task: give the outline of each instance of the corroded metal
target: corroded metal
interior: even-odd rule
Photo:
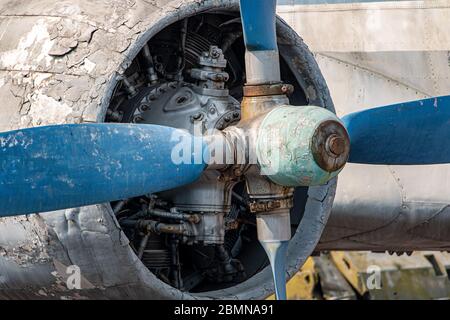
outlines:
[[[322,108],[311,106],[298,107],[290,106],[283,106],[274,109],[263,119],[258,132],[258,139],[256,147],[256,153],[262,173],[268,176],[271,181],[284,186],[310,186],[324,184],[338,174],[344,165],[349,153],[349,140],[344,128],[337,117],[332,113]],[[337,156],[328,152],[329,143],[336,152],[341,151]]]
[[[241,120],[244,121],[257,117],[271,110],[276,107],[282,105],[286,105],[290,103],[286,95],[279,94],[281,95],[263,96],[244,96],[241,105]]]
[[[261,174],[277,185],[287,187],[308,186],[324,184],[337,175],[347,161],[350,150],[350,141],[346,130],[338,118],[332,113],[322,108],[311,106],[296,107],[287,105],[281,106],[276,106],[276,101],[267,97],[255,97],[252,106],[253,113],[266,112],[240,122],[237,126],[231,127],[224,131],[225,139],[218,137],[211,141],[226,141],[231,144],[224,150],[229,153],[224,158],[231,158],[233,164],[250,165],[257,165],[259,169],[257,172],[249,172],[249,167],[244,168],[244,175],[251,180],[249,194],[259,194],[264,193],[267,199],[267,191],[272,189],[277,190],[270,195],[276,197],[280,195],[280,190],[261,182],[255,184],[253,180],[259,180]],[[257,100],[261,101],[266,104],[258,104]],[[263,187],[254,189],[253,185]],[[215,163],[212,167],[216,167]]]
[[[193,233],[190,229],[188,225],[183,222],[178,224],[171,224],[163,223],[151,220],[122,220],[123,225],[131,226],[142,232],[147,233],[149,232],[158,234],[163,233],[183,235],[193,235]]]
[[[293,86],[289,84],[277,83],[279,84],[256,85],[248,85],[244,86],[244,96],[247,97],[267,96],[282,95],[287,95],[291,94],[294,90]]]
[[[311,150],[315,160],[319,167],[328,172],[334,172],[342,169],[348,160],[350,149],[350,140],[347,132],[341,122],[334,120],[327,120],[319,125],[316,129],[312,138],[311,145]]]
[[[250,211],[253,213],[263,212],[269,212],[280,209],[285,208],[292,208],[293,206],[293,201],[292,194],[288,196],[289,197],[278,199],[274,198],[270,198],[266,200],[259,199],[261,200],[257,201],[254,201],[249,204]]]
[[[333,262],[339,271],[345,278],[355,291],[361,296],[375,300],[385,300],[432,299],[448,299],[450,296],[450,283],[448,275],[450,268],[450,257],[448,253],[440,252],[432,252],[428,251],[416,252],[411,255],[391,256],[382,253],[368,252],[355,252],[331,251],[330,255]]]

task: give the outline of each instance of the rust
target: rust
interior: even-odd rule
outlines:
[[[327,146],[327,151],[329,151],[330,155],[337,157],[343,153],[345,152],[346,142],[345,144],[345,139],[341,137],[336,135],[332,135],[327,139],[326,148]]]
[[[246,121],[253,118],[265,113],[280,105],[286,105],[290,103],[286,95],[276,95],[274,96],[256,96],[252,97],[248,96],[244,96],[241,105],[241,121]]]
[[[323,123],[317,128],[314,134],[312,142],[312,153],[317,164],[324,170],[331,172],[339,171],[345,164],[347,162],[350,150],[350,140],[347,132],[341,123],[331,120]]]
[[[244,87],[244,96],[249,97],[265,96],[282,95],[289,95],[293,93],[294,89],[293,85],[287,84],[279,83],[277,84],[264,85],[260,85],[250,86],[248,85]]]
[[[291,208],[293,205],[293,198],[291,195],[290,197],[282,199],[269,199],[265,200],[259,199],[250,203],[249,206],[251,212],[253,213],[257,213],[272,212],[275,210],[277,210],[285,208]]]

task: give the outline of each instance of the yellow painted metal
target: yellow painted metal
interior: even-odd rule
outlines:
[[[354,299],[358,297],[364,299],[450,299],[450,253],[444,252],[415,252],[411,256],[405,255],[398,256],[381,253],[354,251],[355,252],[333,251],[332,252],[309,258],[303,267],[287,282],[287,294],[288,300],[307,300],[322,299],[326,300],[347,299]],[[368,288],[368,282],[373,284],[374,270],[380,270],[380,287],[374,287]],[[275,296],[271,295],[266,300],[273,300]],[[317,290],[320,283],[321,290]]]
[[[328,254],[324,254],[308,258],[304,266],[287,282],[287,300],[344,300],[355,299],[356,295],[350,285],[346,282],[345,278],[341,275]],[[267,297],[268,300],[274,300],[274,295]],[[318,289],[320,285],[320,290]]]
[[[314,289],[318,282],[318,278],[314,266],[314,262],[313,258],[309,257],[301,269],[288,281],[287,286],[287,300],[310,300],[314,299]],[[272,295],[267,298],[267,300],[275,300],[275,295]]]
[[[331,258],[330,253],[322,253],[321,255],[313,258],[315,263],[315,269],[317,273],[320,285],[320,290],[316,290],[316,295],[317,293],[319,299],[330,300],[353,300],[357,298],[357,296],[354,290],[339,271]]]
[[[330,253],[333,261],[341,273],[352,286],[360,295],[364,295],[367,291],[364,279],[360,276],[361,274],[357,271],[362,269],[361,265],[366,265],[360,252],[353,252],[335,251]]]
[[[450,270],[450,254],[442,252],[417,252],[410,256],[404,255],[398,256],[388,255],[384,253],[362,252],[349,252],[335,251],[330,253],[334,263],[340,272],[352,286],[359,295],[365,298],[376,299],[450,299],[450,279],[448,273]],[[379,271],[379,286],[374,286],[374,274]]]

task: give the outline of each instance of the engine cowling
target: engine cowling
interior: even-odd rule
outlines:
[[[183,128],[214,103],[215,111],[204,114],[202,119],[221,131],[239,118],[236,102],[241,100],[244,81],[244,50],[240,26],[235,19],[239,14],[238,1],[184,1],[173,9],[170,3],[163,8],[138,0],[134,6],[125,1],[116,1],[93,8],[90,1],[79,1],[75,4],[42,4],[36,0],[30,3],[9,2],[4,5],[6,15],[0,19],[9,21],[5,34],[15,35],[0,44],[0,63],[3,82],[0,88],[0,96],[6,104],[0,125],[2,131],[45,124],[88,122],[165,122]],[[136,214],[153,201],[158,202],[152,215],[177,220],[194,219],[187,209],[157,211],[178,201],[172,197],[157,199],[150,197],[25,217],[2,219],[0,223],[1,247],[0,263],[4,266],[6,280],[0,289],[0,297],[11,297],[13,288],[15,297],[35,297],[184,298],[192,297],[235,298],[262,298],[271,294],[271,275],[254,229],[236,230],[233,223],[240,214],[239,198],[245,194],[241,188],[236,199],[230,202],[230,217],[210,214],[211,223],[201,226],[197,232],[207,234],[222,220],[229,230],[222,236],[228,241],[211,252],[211,248],[201,248],[203,254],[214,256],[214,269],[207,269],[203,260],[187,263],[190,251],[174,240],[167,247],[158,236],[151,236],[141,253],[137,247],[142,243],[142,236],[130,234],[123,220],[129,213]],[[323,107],[333,111],[332,103],[324,81],[312,55],[298,37],[284,22],[278,21],[278,35],[282,80],[295,86],[295,92],[289,98],[291,104]],[[294,233],[288,253],[288,273],[292,275],[313,251],[330,213],[335,187],[335,179],[323,187],[298,188],[294,192],[294,208],[290,213]],[[179,86],[184,82],[197,85],[211,80],[197,60],[212,45],[220,46],[229,64],[223,71],[229,74],[229,79],[222,78],[229,94],[209,100],[209,94],[195,92],[191,87]],[[195,109],[198,105],[181,110],[168,110],[167,114],[151,115],[145,107],[165,106],[161,99],[150,100],[153,89],[162,99],[173,89],[175,93],[170,98],[184,106],[190,98],[203,102],[202,109]],[[180,287],[179,274],[189,275],[189,270],[177,270],[177,257],[170,253],[175,250],[179,252],[178,259],[185,259],[183,265],[204,270],[203,283]],[[82,275],[81,290],[73,290],[59,284],[66,283],[70,266],[79,266]],[[201,70],[179,76],[180,67]],[[203,237],[194,246],[216,239]],[[198,201],[189,205],[196,210],[203,204]],[[202,212],[221,212],[215,208],[203,208]],[[198,281],[193,277],[181,281],[186,284]],[[179,58],[180,50],[184,45],[185,54]],[[226,89],[219,86],[210,89],[220,91]],[[224,188],[231,184],[224,180]]]

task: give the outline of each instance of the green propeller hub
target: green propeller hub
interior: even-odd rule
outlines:
[[[346,130],[341,121],[331,112],[323,108],[312,106],[290,106],[286,105],[275,108],[264,117],[258,129],[256,148],[256,154],[262,174],[267,176],[270,180],[277,184],[289,187],[322,185],[333,178],[341,171],[348,159],[350,148],[350,141]]]

